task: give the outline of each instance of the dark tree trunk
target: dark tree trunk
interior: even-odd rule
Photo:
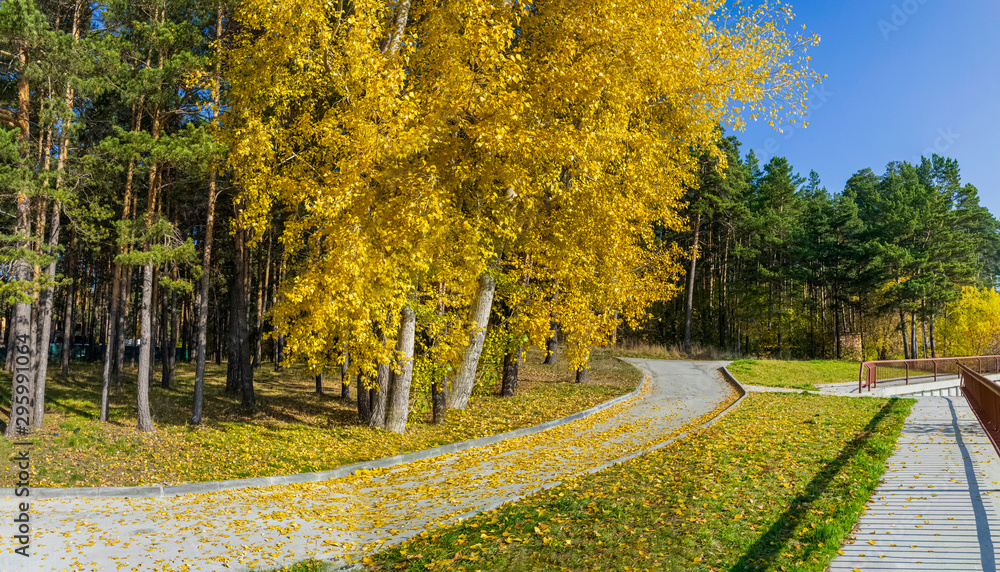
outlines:
[[[69,364],[74,345],[75,331],[73,316],[76,274],[75,251],[73,247],[75,244],[75,235],[68,252],[67,271],[70,282],[67,288],[64,308],[63,325],[63,347],[61,359],[61,377],[68,378],[69,374]]]
[[[177,293],[171,292],[169,296],[169,310],[168,314],[164,316],[164,329],[163,372],[162,387],[169,388],[173,386],[176,368],[176,350],[178,337],[179,319],[177,309]],[[198,391],[196,376],[196,394]],[[204,343],[200,346],[204,349]],[[200,399],[201,395],[195,396]]]
[[[360,421],[365,424],[369,423],[371,419],[371,412],[369,404],[369,390],[364,386],[363,379],[364,379],[363,374],[359,371],[357,375],[356,383],[357,385],[357,401],[358,413]]]
[[[515,350],[504,354],[502,381],[500,395],[502,397],[511,397],[515,395],[519,368],[519,362],[523,348],[519,347]]]
[[[693,307],[693,293],[695,282],[695,276],[700,227],[701,214],[696,217],[689,275],[686,308],[684,343],[684,351],[689,354],[691,351],[691,326]]]
[[[559,329],[557,323],[551,321],[552,335],[546,340],[546,356],[543,363],[549,365],[557,364],[558,358],[558,333]]]
[[[245,230],[238,227],[234,235],[234,253],[235,273],[232,283],[232,298],[230,322],[230,358],[227,379],[227,391],[240,394],[242,407],[251,407],[255,405],[255,397],[253,385],[250,340],[250,330],[248,322],[246,281],[247,275],[247,255],[245,241]]]
[[[446,420],[447,407],[446,402],[447,374],[439,382],[433,383],[431,387],[432,405],[432,423],[436,425],[443,424]]]
[[[319,374],[315,375],[315,392],[320,395],[324,394],[323,381],[323,374],[322,370]]]
[[[214,225],[214,212],[216,201],[217,170],[214,166],[210,169],[207,193],[206,229],[202,259],[202,276],[199,285],[200,293],[198,297],[199,306],[196,313],[197,329],[195,344],[196,362],[195,384],[191,423],[196,425],[201,423],[203,408],[203,398],[207,343],[207,318]],[[211,113],[213,123],[219,108],[220,92],[221,61],[216,60],[215,77],[213,81],[213,101],[215,105]],[[217,6],[216,39],[221,38],[223,23],[223,3],[220,2]],[[216,296],[216,339],[220,339],[218,298]],[[172,354],[176,353],[176,340],[170,350]],[[220,363],[222,351],[218,351],[216,361]],[[178,325],[176,321],[174,327],[175,331]],[[173,311],[176,315],[176,305]],[[220,342],[217,347],[222,347]]]
[[[582,368],[577,370],[576,375],[576,383],[589,383],[589,359],[588,362]]]
[[[909,336],[906,326],[906,316],[903,312],[903,310],[899,310],[899,328],[902,333],[903,331],[903,359],[910,359],[910,353],[906,338]]]

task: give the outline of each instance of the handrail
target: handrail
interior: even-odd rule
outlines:
[[[940,374],[955,375],[959,373],[957,367],[963,365],[969,367],[974,371],[981,373],[1000,373],[1000,355],[990,355],[986,356],[970,356],[939,358],[929,358],[894,360],[876,360],[863,362],[860,366],[859,371],[858,391],[870,390],[876,388],[879,382],[904,380],[907,385],[911,379],[932,378],[936,382]],[[880,368],[885,375],[880,375]]]
[[[996,431],[1000,430],[1000,384],[965,366],[959,365],[960,386],[965,390],[964,394],[979,415],[981,422],[990,426],[983,429]]]

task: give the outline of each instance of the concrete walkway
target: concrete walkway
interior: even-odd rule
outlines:
[[[995,572],[1000,561],[1000,459],[964,397],[921,397],[903,427],[895,454],[888,461],[889,465],[880,485],[872,497],[851,538],[831,565],[830,572],[898,570],[956,571],[965,570]]]
[[[0,556],[0,571],[229,570],[276,567],[310,557],[325,560],[359,556],[386,543],[396,543],[424,531],[555,485],[569,477],[602,468],[656,446],[673,437],[694,420],[734,397],[734,391],[716,371],[727,362],[698,362],[629,360],[650,376],[639,397],[570,424],[488,446],[324,482],[241,489],[163,498],[35,499],[31,506],[30,558],[10,554],[17,498],[0,501],[0,521],[6,550]]]

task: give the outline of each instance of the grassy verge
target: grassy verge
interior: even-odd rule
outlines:
[[[827,360],[795,361],[760,359],[739,359],[732,362],[727,368],[742,384],[789,388],[816,391],[819,384],[842,382],[857,381],[859,364],[855,362]]]
[[[857,519],[879,479],[913,401],[824,397],[794,394],[751,394],[733,413],[705,432],[620,466],[579,479],[448,528],[433,531],[370,558],[367,565],[376,570],[747,570],[823,571]]]
[[[614,359],[609,351],[595,351],[588,385],[571,383],[576,377],[563,363],[543,366],[541,352],[529,352],[522,369],[516,397],[501,399],[485,393],[474,397],[466,411],[450,411],[446,425],[429,425],[430,412],[426,396],[416,395],[406,436],[376,431],[358,424],[355,400],[341,401],[339,376],[327,376],[326,395],[315,394],[315,380],[299,368],[275,373],[268,363],[255,372],[258,407],[249,411],[241,408],[236,397],[224,394],[225,366],[210,364],[206,377],[204,423],[198,429],[188,425],[193,392],[194,366],[181,363],[173,389],[160,388],[158,376],[151,390],[151,408],[158,431],[149,435],[135,430],[135,374],[126,377],[126,391],[112,399],[108,424],[98,423],[101,365],[87,363],[74,367],[68,380],[47,378],[45,428],[32,435],[33,482],[40,487],[91,486],[125,486],[208,481],[312,472],[502,432],[566,416],[633,390],[639,381],[639,371]],[[10,374],[0,374],[0,403],[9,403]],[[0,455],[9,459],[14,453],[9,441],[0,440]],[[0,486],[12,487],[12,473],[0,474]]]

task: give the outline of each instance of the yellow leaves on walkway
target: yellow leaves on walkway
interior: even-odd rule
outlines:
[[[274,207],[284,208],[291,219],[282,232],[290,273],[274,316],[280,330],[288,333],[288,352],[318,365],[339,354],[345,339],[363,366],[389,359],[392,340],[382,343],[378,329],[392,337],[403,304],[424,305],[427,315],[443,306],[453,323],[448,331],[460,330],[480,272],[507,273],[526,286],[509,303],[519,309],[519,327],[536,344],[544,343],[552,316],[567,328],[572,366],[584,362],[588,348],[608,337],[620,316],[639,318],[651,301],[674,296],[680,251],[662,241],[655,228],[678,228],[680,199],[697,166],[690,151],[713,146],[719,122],[738,126],[743,107],[776,118],[786,114],[785,102],[800,103],[816,76],[794,50],[815,40],[787,37],[780,22],[792,15],[782,3],[728,13],[720,0],[615,1],[525,3],[491,0],[385,2],[362,0],[352,2],[247,0],[239,5],[239,27],[227,56],[231,101],[225,121],[232,165],[247,202],[247,222],[261,237]],[[439,360],[454,360],[455,352],[441,351]]]
[[[881,474],[912,401],[820,397],[794,394],[750,394],[737,409],[706,431],[629,462],[568,483],[394,547],[370,559],[375,570],[492,570],[501,571],[553,569],[579,571],[674,570],[768,570],[823,571],[853,526]],[[474,534],[499,539],[473,548],[457,541]]]

